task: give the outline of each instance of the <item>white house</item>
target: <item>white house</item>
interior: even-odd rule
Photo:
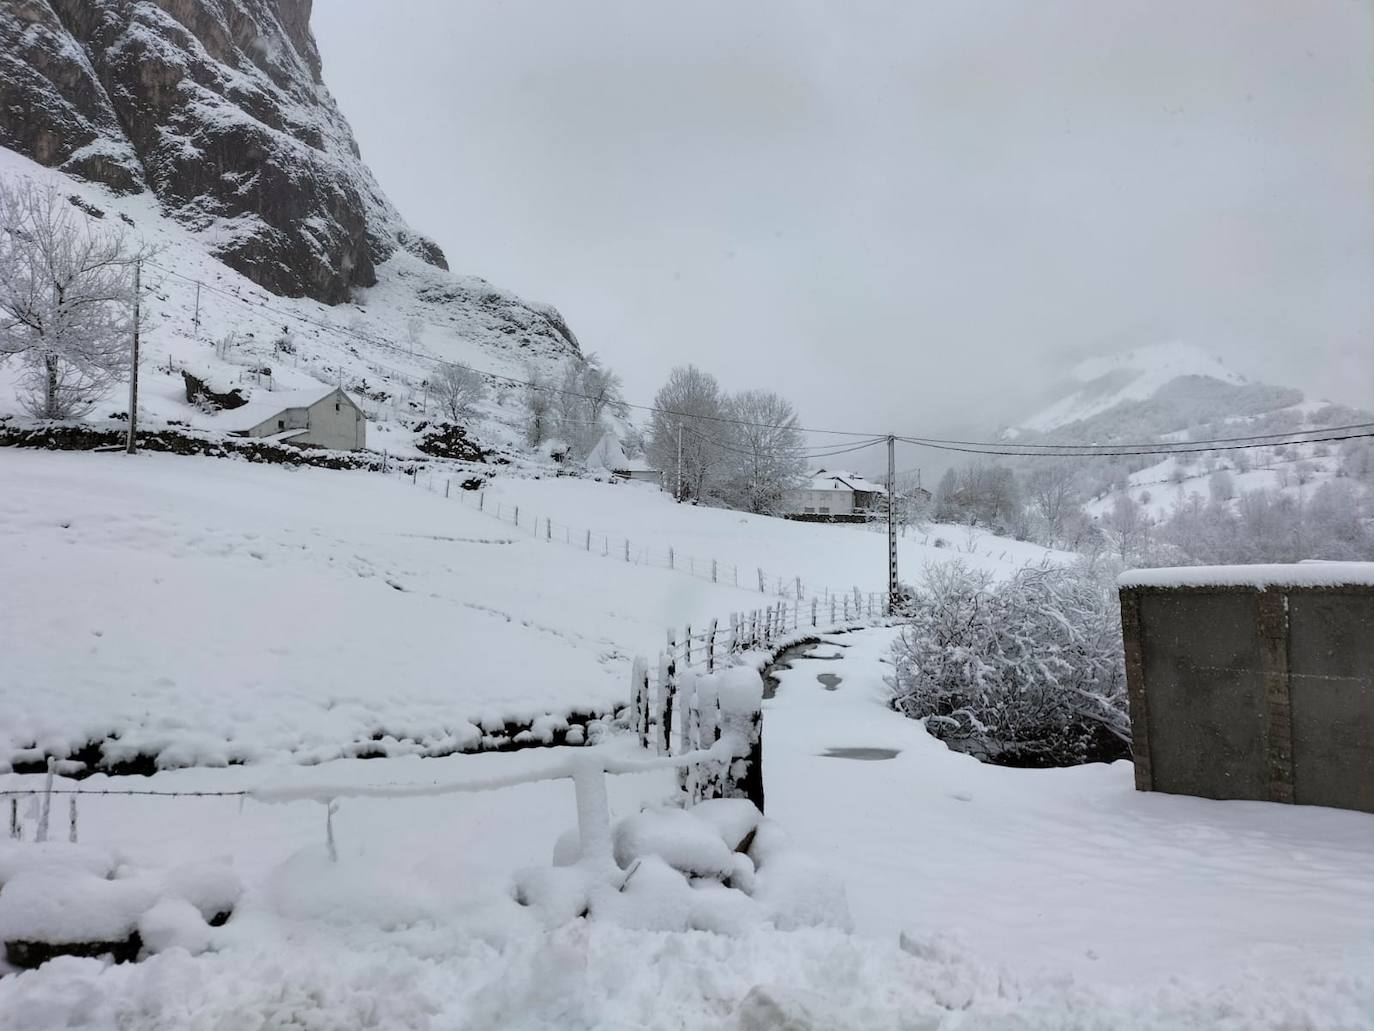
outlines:
[[[636,482],[648,482],[662,488],[662,473],[641,459],[629,459],[625,454],[615,434],[607,431],[589,454],[586,460],[587,469],[594,472],[606,472],[618,479]]]
[[[356,404],[341,388],[322,385],[312,389],[296,391],[257,392],[248,403],[238,408],[218,413],[213,420],[213,426],[235,435],[274,440],[301,446],[312,446],[340,450],[359,450],[366,446],[366,417]]]
[[[819,519],[824,517],[850,519],[863,518],[880,513],[883,509],[887,492],[883,486],[848,472],[817,470],[800,486],[785,492],[783,499],[783,515]]]

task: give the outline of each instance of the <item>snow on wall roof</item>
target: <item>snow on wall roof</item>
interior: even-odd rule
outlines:
[[[1120,588],[1152,587],[1156,588],[1248,586],[1263,589],[1267,587],[1303,587],[1374,586],[1374,562],[1342,562],[1307,561],[1294,564],[1267,564],[1179,567],[1128,570],[1117,577]]]
[[[833,472],[821,469],[813,474],[806,489],[815,490],[847,490],[883,494],[887,493],[885,487],[853,474],[841,471]]]
[[[232,432],[252,429],[283,411],[295,408],[307,408],[336,392],[339,387],[322,385],[318,387],[291,391],[255,392],[247,404],[235,409],[217,413],[209,421],[213,428]]]

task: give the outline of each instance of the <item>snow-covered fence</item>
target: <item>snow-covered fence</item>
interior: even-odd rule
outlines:
[[[531,538],[560,544],[629,564],[670,570],[713,583],[739,587],[807,608],[813,599],[821,613],[833,607],[841,614],[848,608],[855,619],[871,605],[886,605],[889,596],[884,592],[863,592],[857,586],[841,590],[804,580],[798,575],[782,576],[758,566],[749,567],[711,557],[686,555],[671,545],[661,549],[636,544],[628,538],[564,524],[547,515],[500,502],[487,503],[485,490],[455,489],[453,478],[420,480],[418,465],[412,463],[405,475],[413,485],[422,487],[529,534]]]

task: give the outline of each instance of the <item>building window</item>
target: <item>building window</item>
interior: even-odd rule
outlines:
[[[341,410],[341,405],[339,402],[335,402],[335,408],[336,412],[342,411]]]
[[[285,430],[285,420],[280,418],[277,422],[278,430]]]
[[[814,506],[805,506],[803,509],[804,514],[814,514],[816,510]]]
[[[829,506],[822,506],[818,509],[820,514],[830,514],[830,510]]]

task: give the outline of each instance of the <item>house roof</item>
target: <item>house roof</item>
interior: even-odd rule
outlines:
[[[853,474],[841,471],[829,471],[821,469],[813,473],[805,489],[814,490],[845,490],[870,493],[886,494],[886,490],[883,486]]]
[[[207,421],[213,428],[230,432],[250,430],[288,409],[307,408],[339,391],[340,387],[321,385],[313,388],[290,391],[255,391],[248,403],[238,408],[219,412],[210,417]]]
[[[602,469],[615,473],[651,472],[658,473],[659,471],[642,459],[631,459],[627,457],[615,434],[608,431],[588,455],[586,465],[591,469]]]

